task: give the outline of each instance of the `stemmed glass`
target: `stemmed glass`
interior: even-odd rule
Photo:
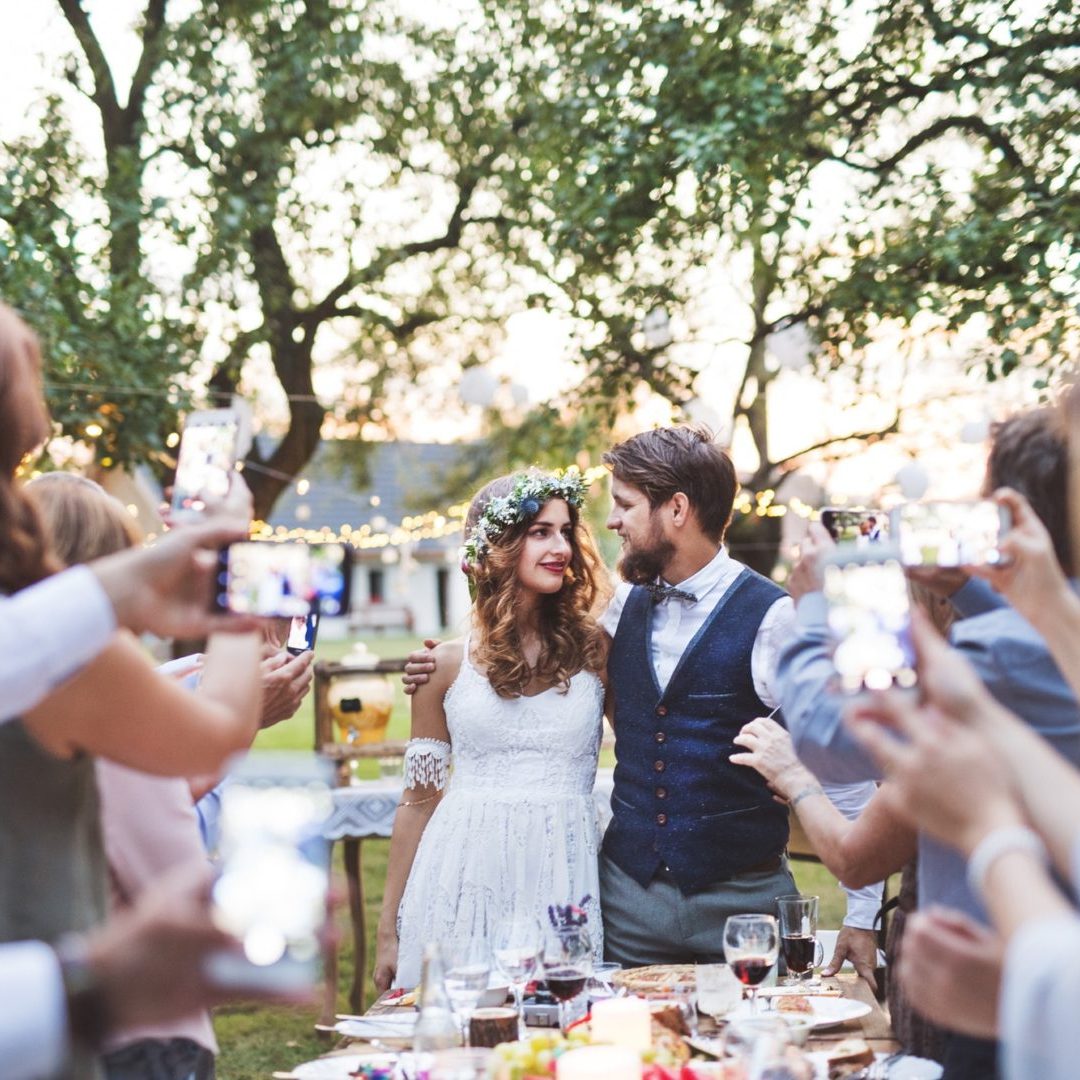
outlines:
[[[570,1021],[566,1005],[584,990],[592,969],[592,943],[586,930],[578,925],[550,930],[545,937],[542,959],[546,985],[559,1004],[559,1017],[560,1029],[565,1032]]]
[[[723,940],[725,957],[732,970],[741,983],[749,989],[751,1015],[757,1015],[757,987],[764,979],[777,961],[779,948],[778,922],[774,916],[761,914],[741,914],[727,917]]]
[[[454,1012],[462,1028],[464,1044],[469,1044],[469,1024],[472,1013],[487,986],[491,967],[491,957],[487,942],[482,938],[462,937],[445,940],[440,947],[443,960],[444,984]]]
[[[819,897],[794,894],[778,897],[777,904],[780,918],[781,950],[789,973],[785,985],[798,985],[808,989],[820,987],[820,981],[814,979],[813,969],[823,961],[822,946],[816,938]]]
[[[493,941],[493,953],[496,967],[508,980],[512,989],[519,1022],[519,1038],[525,1037],[525,1025],[523,1009],[523,997],[525,986],[536,972],[540,959],[542,932],[539,920],[529,916],[510,916],[499,921],[495,927]]]

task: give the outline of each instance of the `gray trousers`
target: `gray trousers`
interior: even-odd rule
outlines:
[[[627,967],[657,964],[723,962],[723,932],[728,915],[746,913],[776,913],[775,897],[798,893],[785,856],[778,871],[741,874],[714,884],[701,891],[685,896],[667,873],[661,870],[645,888],[602,853],[600,859],[600,889],[605,942],[605,959]]]

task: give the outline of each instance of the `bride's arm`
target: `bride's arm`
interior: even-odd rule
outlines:
[[[411,699],[411,737],[406,759],[406,787],[394,819],[381,915],[378,926],[373,980],[378,991],[382,992],[389,988],[396,974],[398,946],[397,913],[422,834],[441,797],[445,782],[445,766],[450,741],[443,702],[446,692],[458,674],[462,658],[462,642],[441,643],[434,651],[437,666],[428,681],[418,686]],[[427,747],[412,740],[434,740]],[[412,767],[411,756],[419,767]]]

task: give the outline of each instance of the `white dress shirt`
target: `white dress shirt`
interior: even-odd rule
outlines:
[[[59,963],[52,949],[40,942],[21,942],[0,945],[0,1073],[4,1080],[33,1080],[52,1075],[60,1069],[68,1053],[68,1041],[65,998]]]
[[[1080,1052],[1080,1029],[1076,1026],[1080,1010],[1080,917],[1073,913],[1028,922],[1014,934],[1006,950],[999,1002],[999,1030],[1003,1045],[1001,1059],[1005,1080],[1075,1080]],[[1080,838],[1073,846],[1073,888],[1080,886]]]
[[[12,595],[0,599],[0,722],[17,717],[40,702],[45,696],[100,653],[109,642],[117,625],[111,603],[94,574],[83,565],[65,571]]]
[[[721,546],[713,559],[694,574],[677,584],[677,588],[696,597],[696,602],[669,599],[655,605],[652,618],[651,656],[659,687],[665,690],[684,652],[720,601],[745,568]],[[756,694],[770,710],[778,707],[777,669],[780,652],[797,629],[794,602],[786,595],[777,599],[764,615],[751,651],[751,674]],[[844,889],[849,903],[844,925],[865,929],[872,928],[882,897],[881,882],[859,889]],[[849,819],[856,818],[876,791],[874,782],[823,786],[832,802]],[[601,626],[613,638],[632,585],[622,582],[600,620]]]

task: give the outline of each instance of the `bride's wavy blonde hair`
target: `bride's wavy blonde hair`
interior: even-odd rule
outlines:
[[[606,639],[593,614],[607,595],[606,576],[587,525],[581,519],[578,509],[568,503],[571,527],[571,554],[562,589],[539,598],[538,625],[541,647],[535,668],[524,657],[518,620],[521,587],[516,568],[534,517],[512,526],[493,540],[481,560],[468,569],[475,589],[474,623],[478,631],[474,657],[498,695],[507,698],[519,697],[534,678],[566,690],[573,675],[582,670],[598,672],[606,663]],[[509,495],[521,473],[491,480],[472,500],[465,524],[465,535],[470,536],[490,500]]]

